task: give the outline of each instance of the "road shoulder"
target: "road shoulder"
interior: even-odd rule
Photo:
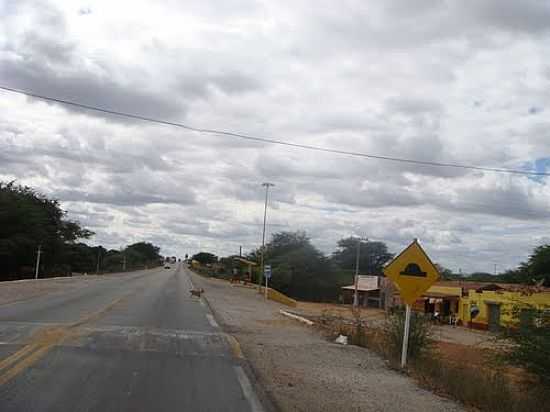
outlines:
[[[387,368],[385,362],[378,356],[363,348],[337,345],[326,341],[317,331],[294,320],[283,317],[278,311],[286,306],[274,302],[266,301],[253,289],[233,287],[227,282],[205,278],[195,274],[190,274],[196,286],[204,289],[209,304],[218,322],[225,331],[236,338],[250,368],[249,375],[261,392],[269,398],[280,411],[326,411],[339,410],[370,411],[374,410],[387,411],[456,411],[463,410],[459,405],[418,387],[411,379]]]

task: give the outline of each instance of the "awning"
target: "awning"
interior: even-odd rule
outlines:
[[[244,264],[253,266],[257,266],[257,263],[252,261],[250,261],[240,257],[234,257],[233,259],[238,261]]]
[[[460,296],[455,295],[442,293],[438,292],[426,292],[422,294],[423,299],[424,298],[434,298],[452,300],[458,300]]]
[[[380,290],[380,288],[359,287],[358,287],[357,290],[360,291],[373,291]],[[355,290],[355,286],[353,285],[348,285],[350,286],[346,286],[342,287],[342,289],[349,290]]]
[[[358,291],[373,291],[380,290],[380,277],[372,275],[359,275],[357,281]],[[342,289],[349,290],[355,290],[355,284],[346,286],[342,287]]]

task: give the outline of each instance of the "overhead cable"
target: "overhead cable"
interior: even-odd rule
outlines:
[[[230,131],[196,127],[177,122],[168,121],[126,112],[117,111],[81,103],[75,101],[56,98],[28,91],[0,85],[1,90],[24,95],[35,98],[107,114],[148,122],[182,128],[194,132],[213,135],[220,135],[263,143],[272,144],[322,152],[372,159],[426,166],[461,169],[531,176],[550,176],[549,172],[541,172],[533,170],[527,170],[489,167],[454,163],[427,161],[414,159],[372,154],[297,143],[275,139],[255,136]]]

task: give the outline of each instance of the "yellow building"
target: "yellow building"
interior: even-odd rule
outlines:
[[[512,313],[516,309],[520,311],[522,306],[550,310],[550,288],[511,284],[480,282],[456,281],[438,281],[419,298],[411,308],[416,311],[428,314],[438,314],[445,323],[454,317],[458,324],[466,327],[495,330],[503,326],[514,326],[522,316]],[[390,306],[401,304],[398,293],[394,292]]]
[[[460,299],[458,316],[464,325],[470,326],[474,328],[495,330],[502,326],[513,326],[519,318],[512,315],[515,308],[521,309],[523,307],[533,307],[540,309],[550,308],[550,290],[547,288],[539,288],[524,286],[512,286],[504,287],[493,285],[473,290],[469,290],[467,295]]]

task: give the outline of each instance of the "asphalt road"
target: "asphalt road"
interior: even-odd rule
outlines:
[[[22,302],[0,306],[0,411],[258,411],[262,408],[227,336],[222,333],[204,301],[190,296],[191,283],[186,270],[173,265],[172,269],[158,269],[113,276],[107,276],[84,282],[84,286],[65,292],[55,293]]]

